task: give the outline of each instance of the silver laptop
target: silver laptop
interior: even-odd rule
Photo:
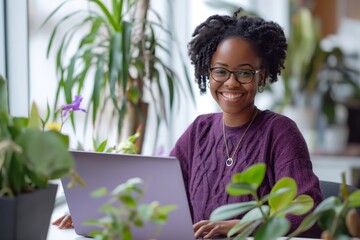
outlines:
[[[155,239],[159,240],[180,239],[190,240],[195,238],[192,227],[192,222],[179,161],[175,158],[169,157],[159,157],[139,155],[133,155],[72,151],[75,161],[75,168],[77,172],[87,185],[86,190],[80,186],[71,189],[67,187],[70,178],[61,179],[68,207],[73,220],[75,230],[78,235],[85,236],[89,236],[90,231],[97,228],[90,226],[85,226],[83,222],[90,219],[99,219],[105,215],[98,209],[109,199],[103,198],[94,198],[90,196],[91,192],[101,187],[106,187],[110,192],[118,185],[125,182],[131,178],[138,177],[143,180],[142,188],[144,192],[141,202],[145,203],[149,203],[153,201],[158,201],[160,205],[174,204],[178,207],[169,214],[168,222],[161,226],[160,234],[156,231],[159,226],[152,224],[146,224],[141,228],[133,227],[133,239],[140,240]]]

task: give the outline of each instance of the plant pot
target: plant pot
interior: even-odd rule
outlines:
[[[317,114],[316,114],[315,110],[309,107],[294,107],[288,106],[283,110],[283,114],[288,117],[292,119],[297,125],[305,140],[308,146],[309,150],[310,151],[314,150],[316,146],[317,136],[315,127],[316,125]]]
[[[338,154],[343,152],[346,148],[348,140],[349,132],[349,128],[345,125],[330,125],[324,132],[324,137],[323,142],[324,146],[323,147],[325,152],[333,154]]]
[[[15,197],[0,197],[0,239],[9,240],[46,240],[51,216],[54,206],[57,189],[57,185],[50,184],[48,188],[37,190],[33,192],[21,194]]]
[[[351,143],[360,143],[360,123],[359,125],[360,119],[360,103],[358,103],[356,104],[348,105],[348,120],[349,134],[348,142]]]

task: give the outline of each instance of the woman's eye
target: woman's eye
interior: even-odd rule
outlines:
[[[215,74],[220,75],[226,75],[226,71],[222,70],[217,70],[216,69]]]
[[[249,70],[243,70],[245,71],[240,71],[236,74],[240,77],[251,77],[252,76],[252,72]]]

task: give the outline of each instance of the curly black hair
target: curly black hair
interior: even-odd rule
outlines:
[[[225,39],[232,37],[238,37],[246,40],[252,45],[254,50],[261,59],[261,67],[266,69],[267,76],[266,77],[270,83],[277,81],[282,69],[284,69],[284,63],[286,56],[287,45],[285,35],[282,28],[276,23],[272,21],[266,21],[260,17],[247,15],[242,15],[243,9],[238,9],[233,16],[221,15],[215,15],[211,16],[204,22],[197,26],[192,35],[193,39],[188,43],[188,53],[195,70],[195,78],[201,93],[206,93],[206,82],[208,78],[208,71],[210,67],[211,59],[219,43]]]

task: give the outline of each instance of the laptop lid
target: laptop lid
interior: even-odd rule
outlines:
[[[90,231],[96,229],[96,227],[83,225],[84,221],[92,219],[99,219],[105,215],[98,209],[108,201],[107,197],[98,198],[94,198],[90,196],[93,191],[101,187],[105,187],[111,192],[115,187],[131,178],[138,177],[143,180],[141,187],[144,193],[141,203],[149,203],[153,201],[158,201],[161,206],[170,204],[178,207],[169,213],[167,222],[161,226],[160,233],[156,232],[158,225],[152,224],[146,224],[141,228],[134,227],[132,230],[134,239],[144,240],[149,239],[167,240],[172,239],[194,239],[191,217],[179,162],[176,158],[170,157],[165,157],[121,154],[103,153],[72,151],[75,161],[75,167],[76,171],[87,184],[87,189],[80,186],[71,189],[67,187],[70,179],[69,177],[61,179],[68,206],[74,225],[75,231],[78,235],[87,236]]]

